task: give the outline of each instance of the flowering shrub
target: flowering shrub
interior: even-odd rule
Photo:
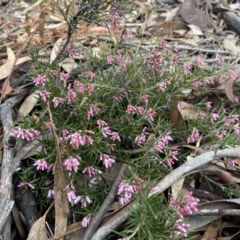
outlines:
[[[68,43],[66,53],[72,59],[77,51],[85,56],[85,63],[79,63],[77,76],[73,71],[65,72],[54,64],[40,62],[33,56],[36,75],[33,81],[38,89],[41,102],[41,110],[25,118],[22,125],[12,129],[12,135],[29,142],[42,136],[37,150],[37,154],[29,166],[21,171],[21,186],[28,186],[40,196],[42,205],[49,205],[54,197],[53,182],[53,175],[55,171],[55,160],[58,153],[53,138],[44,138],[47,134],[56,132],[59,143],[62,164],[62,168],[66,176],[66,184],[63,189],[67,193],[67,198],[72,207],[70,211],[80,218],[83,227],[87,227],[92,216],[96,213],[107,194],[109,189],[109,175],[114,179],[111,170],[118,170],[118,164],[124,163],[128,164],[131,173],[120,183],[116,198],[121,206],[130,201],[134,196],[141,207],[134,210],[129,225],[142,240],[147,235],[151,239],[169,239],[170,236],[187,235],[186,230],[189,226],[183,222],[184,214],[190,214],[195,211],[198,200],[189,193],[183,199],[183,204],[177,200],[171,200],[171,209],[163,197],[147,197],[151,183],[159,180],[175,166],[182,163],[185,159],[187,151],[178,150],[169,148],[171,144],[178,142],[196,143],[202,135],[213,141],[217,141],[220,145],[230,140],[226,137],[232,131],[240,134],[239,115],[226,112],[226,116],[215,113],[212,107],[212,102],[207,101],[201,105],[205,111],[201,116],[188,122],[187,128],[183,129],[179,126],[173,127],[169,114],[173,106],[180,110],[185,108],[187,100],[185,89],[193,91],[202,87],[210,86],[222,81],[223,75],[202,69],[203,60],[199,58],[195,63],[187,60],[178,52],[178,45],[168,46],[166,41],[162,40],[140,58],[133,50],[126,51],[116,48],[102,51],[98,57],[92,55],[90,51],[83,46],[79,49]],[[119,16],[115,10],[111,10],[110,15],[112,23],[111,31],[116,31],[120,30]],[[121,40],[131,37],[131,32],[127,31]],[[219,58],[219,65],[223,66],[225,58]],[[52,121],[49,113],[43,112],[49,106],[52,117]],[[136,182],[136,178],[141,180],[140,188]],[[159,225],[154,224],[159,220]],[[234,74],[230,73],[233,79]]]

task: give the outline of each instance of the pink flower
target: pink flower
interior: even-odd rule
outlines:
[[[211,122],[213,123],[217,121],[219,117],[219,114],[215,113],[214,112],[211,116]]]
[[[86,172],[90,177],[93,175],[95,175],[95,168],[91,166],[87,167],[83,170],[83,174],[84,173]]]
[[[193,84],[193,87],[196,88],[197,88],[202,85],[202,82],[199,80],[195,80]]]
[[[87,227],[90,221],[91,217],[89,216],[85,217],[84,217],[81,224],[83,227]]]
[[[71,171],[75,170],[73,171],[77,172],[79,164],[80,164],[78,160],[79,159],[80,161],[80,159],[79,155],[77,160],[77,158],[73,158],[71,155],[70,157],[64,160],[63,165],[67,167],[65,168],[70,171]]]
[[[63,104],[64,101],[63,98],[58,97],[54,97],[53,99],[54,107],[55,108],[59,106],[59,104]]]
[[[145,126],[142,130],[142,131],[141,135],[137,136],[136,137],[134,142],[139,146],[146,142],[146,138],[148,134],[149,136],[149,133],[144,131],[146,130],[146,128]]]
[[[237,73],[236,75],[235,71],[231,70],[229,70],[229,75],[230,79],[234,81],[235,80],[237,79]]]
[[[178,109],[183,109],[186,105],[186,103],[182,101],[178,102],[178,106],[177,104]]]
[[[233,128],[234,132],[239,135],[240,133],[240,127],[238,123],[234,125]]]
[[[98,120],[97,121],[98,127],[101,128],[108,125],[107,124],[105,121],[104,121],[100,119]]]
[[[204,64],[204,60],[202,58],[198,58],[196,64],[198,67],[203,65]]]
[[[228,163],[229,166],[233,166],[237,165],[237,164],[239,160],[237,159],[230,159],[229,158]]]
[[[137,187],[135,185],[131,185],[127,182],[126,181],[122,181],[119,185],[117,195],[118,195],[119,203],[120,205],[124,205],[125,203],[129,202],[133,195],[133,193],[137,191]]]
[[[43,170],[48,169],[48,166],[45,160],[46,159],[41,159],[37,160],[34,164],[34,166],[38,167],[37,168],[37,170],[40,170],[45,171]]]
[[[96,105],[92,105],[92,107],[91,105],[87,113],[87,118],[89,119],[100,111],[100,110]]]
[[[130,114],[134,114],[136,111],[136,107],[132,105],[128,105],[127,108],[126,112]]]
[[[38,152],[45,152],[43,153],[47,154],[46,148],[43,147],[43,145],[41,145],[35,150]]]
[[[179,47],[177,43],[176,42],[173,46],[173,50],[174,52],[178,52]]]
[[[47,197],[50,198],[54,198],[54,190],[50,189],[48,192]]]
[[[178,158],[176,157],[178,153],[178,152],[176,149],[175,151],[171,150],[169,152],[169,158],[168,156],[167,161],[170,166],[174,164],[175,161],[178,161]]]
[[[36,78],[34,79],[34,83],[37,85],[45,86],[46,78],[46,76],[44,75],[38,74]]]
[[[147,112],[145,117],[147,120],[154,121],[154,117],[156,113],[156,112],[153,108],[149,108]]]
[[[27,183],[21,182],[18,184],[18,187],[22,187],[26,185],[28,185],[31,189],[35,189],[35,188],[31,183]]]
[[[46,102],[46,99],[50,97],[50,92],[46,90],[41,90],[39,93],[39,94],[42,99],[42,100]]]
[[[140,100],[144,103],[147,104],[149,101],[148,97],[150,96],[146,95],[143,95]]]
[[[92,81],[95,75],[93,72],[89,71],[87,71],[86,74],[87,78],[91,81]]]
[[[100,160],[103,161],[103,165],[107,168],[111,167],[112,165],[115,161],[112,157],[111,159],[110,156],[106,154],[100,154]]]
[[[225,130],[219,130],[221,131],[217,131],[216,136],[219,140],[222,140],[224,136],[228,135],[227,134],[227,131]]]
[[[230,116],[226,116],[225,120],[225,124],[226,126],[230,126],[231,123],[236,124],[234,123],[239,122],[239,115],[232,115]]]
[[[187,141],[188,143],[195,142],[199,139],[200,135],[198,129],[197,129],[194,127],[190,137],[188,137]]]
[[[171,136],[170,135],[171,133],[170,132],[166,133],[164,136],[160,137],[157,141],[157,143],[154,147],[154,150],[158,151],[159,152],[163,153],[163,150],[166,144],[168,144],[168,142],[173,140]],[[151,150],[152,152],[153,150],[153,149]]]
[[[78,92],[82,93],[86,92],[85,91],[84,85],[80,82],[75,80],[74,83],[74,87],[76,87],[78,91]]]
[[[207,109],[211,109],[212,107],[212,102],[207,102],[206,105]]]
[[[224,56],[218,55],[218,60],[219,58],[218,63],[218,64],[221,68],[222,67],[226,65],[225,58]]]
[[[70,139],[70,144],[74,144],[77,148],[81,145],[83,146],[84,145],[91,145],[93,143],[93,139],[89,136],[85,134],[84,134],[80,131],[81,132],[76,132],[70,135],[69,137],[71,140]]]
[[[24,139],[28,141],[33,140],[40,135],[40,132],[36,130],[32,129],[22,129],[21,127],[17,127],[10,130],[12,131],[10,132],[12,136],[14,136],[18,138]]]
[[[69,71],[66,73],[61,72],[60,75],[60,79],[63,83],[65,87],[67,83],[67,81],[71,73],[71,71]]]
[[[71,190],[67,192],[67,197],[70,203],[73,203],[76,198],[77,198],[74,191],[72,190]]]
[[[108,55],[110,56],[107,56],[107,63],[109,64],[113,64],[111,63],[115,60],[114,59],[112,55]]]
[[[188,75],[189,74],[192,72],[190,71],[192,68],[192,63],[191,62],[187,62],[185,63],[184,64],[184,74]]]
[[[76,94],[72,89],[68,88],[67,97],[66,95],[67,101],[67,103],[70,104],[71,104],[71,103],[76,101]]]
[[[156,88],[157,87],[159,91],[164,92],[165,92],[165,89],[166,91],[168,84],[169,86],[169,82],[167,81],[162,81],[164,82],[160,82],[156,84]]]
[[[119,134],[116,132],[111,132],[111,138],[110,139],[114,141],[116,141],[116,140],[120,142],[121,140]]]

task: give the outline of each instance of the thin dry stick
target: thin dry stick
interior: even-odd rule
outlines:
[[[129,167],[125,164],[123,164],[114,182],[108,195],[102,204],[100,208],[91,221],[82,239],[83,240],[87,240],[91,239],[91,238],[100,224],[102,220],[108,209],[109,205],[113,202],[117,192],[118,187],[121,181],[122,181],[123,175],[127,169]]]
[[[168,188],[174,183],[185,177],[193,172],[197,170],[200,171],[202,166],[203,166],[216,158],[221,158],[225,157],[230,158],[240,158],[240,147],[235,148],[228,148],[221,150],[216,151],[218,152],[211,151],[207,153],[204,153],[190,160],[171,172],[152,188],[150,193],[148,197],[161,193]],[[112,232],[112,230],[117,228],[121,224],[129,218],[130,214],[129,209],[137,206],[135,201],[133,201],[125,208],[124,208],[111,218],[101,227],[98,230],[90,240],[100,240],[102,239]]]

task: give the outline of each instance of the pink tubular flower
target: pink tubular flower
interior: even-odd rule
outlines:
[[[112,157],[111,159],[110,156],[106,154],[100,154],[100,160],[103,161],[103,165],[107,168],[111,167],[112,165],[115,161]]]
[[[224,136],[228,135],[227,134],[227,131],[225,130],[221,130],[216,133],[216,137],[220,140],[222,140]]]
[[[34,164],[35,167],[36,165],[37,170],[42,170],[43,171],[49,168],[48,167],[46,160],[45,162],[45,159],[41,159],[37,160]]]
[[[63,104],[64,101],[63,98],[58,97],[54,97],[53,99],[54,107],[55,108],[59,106],[59,104]]]
[[[135,141],[134,142],[139,146],[146,142],[146,138],[148,134],[149,136],[149,133],[145,131],[146,129],[146,128],[145,126],[142,130],[142,131],[141,135],[136,136]]]
[[[76,94],[73,90],[72,88],[71,90],[69,86],[68,90],[66,98],[67,98],[67,103],[70,104],[71,104],[71,103],[76,101]]]
[[[174,164],[175,161],[178,161],[178,158],[176,157],[178,153],[178,152],[176,149],[175,151],[171,150],[169,152],[169,158],[168,156],[167,161],[170,166]]]
[[[28,185],[31,189],[35,189],[35,188],[31,183],[27,183],[21,182],[18,184],[18,187],[22,187],[26,185]]]
[[[185,63],[184,64],[184,74],[188,75],[189,74],[192,72],[190,71],[192,68],[192,63],[191,62],[187,62]]]
[[[169,132],[165,134],[165,135],[158,139],[156,144],[152,150],[151,151],[155,150],[159,152],[163,153],[163,150],[166,144],[167,146],[168,142],[173,140],[171,136],[170,135],[171,133]]]
[[[91,217],[89,216],[85,216],[87,217],[84,217],[81,224],[83,227],[87,227],[90,221]]]
[[[211,121],[212,123],[216,122],[219,118],[219,114],[213,113],[211,116]]]
[[[232,115],[230,116],[226,116],[225,121],[225,125],[227,126],[231,126],[229,125],[233,123],[234,124],[236,124],[234,123],[239,122],[239,115]]]
[[[115,60],[114,59],[112,55],[109,55],[109,57],[108,55],[106,59],[108,64],[113,64],[111,63]]]
[[[36,85],[45,86],[46,78],[46,76],[44,75],[38,74],[36,78],[35,77],[34,82]]]
[[[80,164],[78,160],[79,159],[80,161],[80,157],[78,156],[77,155],[78,159],[77,158],[73,158],[71,155],[70,157],[64,160],[63,165],[67,167],[65,168],[70,171],[71,171],[75,170],[73,171],[77,172],[79,164]]]
[[[71,71],[69,71],[66,73],[61,72],[60,75],[60,79],[63,83],[65,87],[67,83],[67,80],[69,77],[71,73]]]
[[[133,195],[133,193],[137,191],[137,189],[136,185],[131,185],[127,182],[126,181],[122,181],[119,185],[117,195],[118,195],[119,203],[120,205],[124,205],[125,203],[129,202]]]
[[[154,121],[154,117],[156,113],[156,112],[153,108],[149,108],[147,112],[145,117],[147,120]]]
[[[177,105],[178,109],[183,109],[186,105],[186,103],[182,101],[180,101],[180,103],[179,101]]]
[[[162,81],[164,82],[160,82],[156,84],[156,88],[157,87],[159,91],[164,92],[165,92],[165,89],[166,91],[168,84],[169,86],[169,82],[167,81]]]
[[[46,102],[47,98],[51,97],[50,96],[50,92],[46,90],[41,90],[39,93],[40,96],[42,100]]]
[[[111,134],[111,138],[110,139],[114,141],[119,141],[120,143],[121,139],[118,133],[117,132],[113,132],[112,130]]]
[[[238,123],[234,125],[233,128],[234,132],[239,135],[240,133],[240,127]]]
[[[235,71],[231,70],[229,70],[229,75],[230,79],[234,81],[235,80],[237,79],[237,73],[236,75]]]
[[[47,197],[50,198],[54,198],[54,190],[50,189],[48,192]]]
[[[226,65],[225,59],[226,58],[220,55],[218,55],[218,64],[221,68],[222,67]]]
[[[87,113],[87,118],[89,119],[101,110],[95,105],[94,105],[90,106],[90,107]]]
[[[207,102],[206,105],[207,109],[211,109],[212,107],[212,102]]]
[[[74,81],[74,86],[77,90],[79,92],[84,93],[85,91],[84,85],[79,81],[74,80],[76,81]]]
[[[32,129],[22,129],[21,127],[18,127],[11,129],[11,135],[16,137],[19,138],[24,139],[28,141],[33,140],[40,135],[40,132],[36,130]]]
[[[126,113],[133,114],[136,112],[136,107],[132,105],[128,105],[127,108]]]
[[[190,136],[188,137],[187,141],[188,143],[195,142],[199,139],[200,135],[199,131],[197,131],[199,130],[194,127],[192,132]]]
[[[92,177],[92,175],[95,175],[95,168],[91,166],[87,167],[83,170],[83,173],[87,172],[86,173],[90,176],[88,177]]]
[[[98,120],[97,121],[98,127],[101,128],[108,125],[107,124],[105,121],[104,121],[100,119]]]
[[[70,139],[70,144],[74,144],[77,148],[81,145],[83,146],[84,145],[91,145],[93,143],[93,139],[89,136],[86,134],[82,133],[81,129],[79,132],[76,132],[72,134],[69,136],[71,140]]]
[[[92,81],[95,75],[93,72],[89,71],[87,71],[86,74],[87,78],[91,81]]]
[[[46,148],[43,147],[43,145],[41,145],[35,150],[38,152],[45,152],[43,153],[47,154]]]

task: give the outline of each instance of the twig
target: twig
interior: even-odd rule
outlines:
[[[225,157],[232,158],[240,158],[240,146],[235,148],[227,148],[222,150],[218,150],[216,154],[213,150],[207,153],[204,153],[190,160],[171,172],[152,188],[148,198],[154,195],[161,193],[168,188],[174,183],[185,177],[193,172],[197,170],[200,171],[200,168],[214,159],[212,158],[221,158]],[[121,224],[128,219],[130,215],[129,208],[137,207],[136,202],[132,201],[126,208],[124,208],[111,218],[101,227],[98,230],[90,240],[100,240],[105,237]]]
[[[128,166],[125,164],[123,164],[112,186],[110,190],[108,195],[102,204],[100,208],[91,221],[82,239],[83,240],[90,240],[93,235],[101,222],[108,209],[109,205],[113,202],[116,195],[119,184],[122,180],[124,172],[127,170]]]
[[[68,25],[67,38],[64,44],[58,53],[56,57],[53,61],[53,63],[57,62],[67,46],[69,42],[75,28],[75,25],[78,20],[78,19],[83,13],[87,11],[91,8],[99,5],[103,3],[103,2],[104,1],[96,1],[96,2],[91,4],[87,4],[79,9],[77,13],[72,17],[72,26],[71,23],[68,23]],[[104,2],[104,3],[108,3],[106,2]]]

